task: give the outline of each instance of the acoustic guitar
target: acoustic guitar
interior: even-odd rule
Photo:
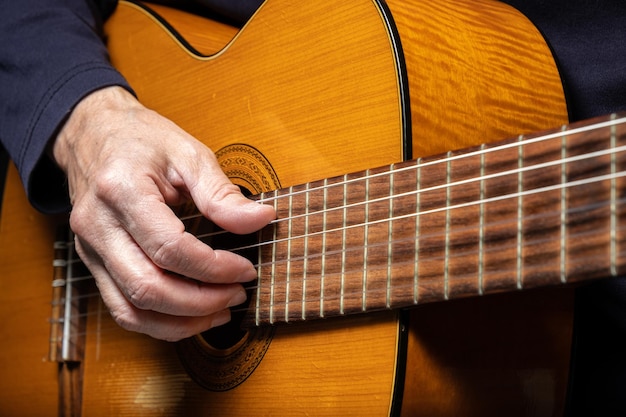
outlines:
[[[5,321],[0,331],[4,354],[0,357],[0,416],[84,415],[88,416],[405,415],[562,415],[571,335],[571,284],[585,279],[610,277],[622,272],[624,167],[625,118],[619,115],[536,134],[527,134],[565,124],[567,117],[560,80],[549,50],[537,30],[516,10],[490,0],[303,2],[267,0],[242,29],[165,7],[122,1],[105,28],[112,62],[128,79],[142,102],[173,120],[215,151],[226,174],[254,198],[276,206],[279,218],[256,236],[235,237],[217,229],[186,206],[176,209],[189,230],[211,245],[243,253],[256,263],[258,274],[247,304],[236,309],[232,324],[174,344],[124,331],[113,323],[73,249],[64,217],[45,217],[30,209],[14,168],[9,168],[0,225],[0,310]]]

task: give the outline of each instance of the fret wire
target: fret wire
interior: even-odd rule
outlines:
[[[444,299],[447,300],[449,296],[449,267],[450,245],[450,234],[451,214],[451,210],[445,210],[445,245],[444,249],[445,253],[444,262]],[[446,184],[451,184],[451,162],[449,158],[452,152],[448,152],[448,160],[446,167]],[[445,206],[446,208],[451,206],[451,187],[447,186],[446,189],[446,201]]]
[[[567,252],[567,227],[566,223],[567,219],[567,188],[561,188],[561,229],[560,260],[561,282],[566,284]],[[567,135],[562,135],[561,142],[561,158],[564,159],[567,157]],[[563,163],[561,166],[561,184],[567,184],[567,164]],[[566,131],[565,126],[562,131]]]
[[[345,282],[345,272],[347,257],[347,228],[346,230],[347,222],[347,199],[348,191],[347,178],[347,174],[344,175],[343,194],[343,206],[344,206],[342,218],[342,258],[341,271],[340,292],[341,296],[340,305],[340,314],[344,315],[344,304]]]
[[[480,200],[481,202],[479,206],[479,240],[478,257],[478,294],[483,296],[484,286],[484,235],[485,213],[485,204],[484,202],[486,190],[485,189],[486,181],[481,178],[480,185]],[[480,157],[480,168],[481,176],[483,178],[486,170],[485,159],[485,154],[483,153]],[[481,147],[485,147],[484,143]]]
[[[414,304],[418,304],[419,300],[419,260],[420,224],[421,216],[415,216],[416,237],[415,242],[415,252],[414,259],[415,257],[414,268],[414,277],[413,300]],[[416,188],[418,192],[416,194],[416,211],[417,213],[421,212],[421,193],[419,192],[421,188],[421,165],[420,163],[422,159],[419,157],[416,163],[417,167],[416,172]]]
[[[523,266],[522,257],[523,222],[523,171],[521,170],[523,167],[523,144],[520,143],[523,141],[524,135],[518,136],[518,141],[520,144],[518,147],[518,166],[519,170],[518,175],[518,193],[519,195],[517,199],[517,243],[518,241],[517,250],[517,288],[521,290],[523,286],[522,275],[522,270]]]
[[[391,295],[393,251],[393,223],[394,209],[393,205],[394,199],[393,200],[394,190],[394,178],[393,171],[395,167],[395,163],[390,166],[389,187],[389,193],[390,197],[389,202],[389,211],[388,234],[387,257],[387,284],[386,305],[388,309],[391,304]]]
[[[422,167],[447,163],[448,160],[455,161],[461,159],[468,158],[488,153],[498,152],[518,146],[519,142],[511,142],[487,148],[480,148],[479,150],[455,155],[445,158],[430,161],[422,162]],[[622,117],[617,119],[614,114],[612,120],[579,127],[569,130],[569,136],[573,136],[579,134],[603,128],[626,123],[626,117]],[[524,146],[560,138],[562,134],[561,131],[545,135],[532,138],[525,138]],[[263,199],[256,199],[255,201],[261,203],[271,202],[275,198],[283,198],[286,196],[282,195]],[[374,178],[388,174],[384,172],[368,175],[369,178]],[[398,173],[412,169],[409,165],[396,170]],[[350,183],[362,180],[364,178],[356,178],[347,181]],[[311,191],[323,188],[323,186],[311,188]],[[195,214],[191,217],[197,217],[202,215]],[[332,186],[338,186],[342,183],[337,183]],[[296,194],[302,193],[305,191],[297,191]],[[181,219],[186,219],[190,216],[188,216]]]
[[[362,289],[362,311],[366,311],[367,296],[366,292],[367,288],[368,244],[369,220],[369,204],[367,203],[369,199],[369,169],[364,173],[366,174],[365,185],[365,200],[366,204],[364,206],[364,236],[363,259]]]
[[[303,269],[302,292],[302,296],[301,315],[303,320],[306,320],[306,302],[307,280],[308,262],[309,254],[308,256],[309,233],[309,216],[305,216],[305,223],[304,252]],[[309,207],[309,199],[310,193],[307,192],[305,195],[305,213],[308,213]],[[305,186],[306,189],[310,188],[308,182]]]
[[[611,180],[611,197],[610,195],[611,203],[611,228],[610,232],[611,248],[611,261],[610,272],[612,276],[617,276],[617,236],[616,231],[618,222],[617,221],[617,207],[616,203],[617,195],[617,182],[616,177],[617,171],[616,158],[616,154],[614,151],[611,155],[611,173],[613,177]],[[617,131],[616,124],[612,124],[610,130],[610,145],[611,149],[615,149],[617,144]],[[615,114],[611,115],[611,120],[615,120],[616,116]]]
[[[270,284],[270,306],[274,305],[275,279],[276,275],[277,257],[277,243],[272,246],[272,260]],[[272,307],[270,307],[269,316],[270,323],[274,324],[274,311]],[[274,227],[273,232],[273,239],[276,243],[277,239],[277,227]],[[278,198],[275,201],[275,211],[278,212]],[[276,191],[274,194],[278,193]]]
[[[289,282],[290,284],[291,263],[292,241],[292,230],[293,222],[291,218],[293,210],[293,194],[292,196],[293,186],[288,189],[290,190],[289,205],[288,211],[290,220],[288,223],[288,236],[289,238],[287,250],[286,280],[286,292],[285,296],[287,301],[289,300],[290,288]],[[286,303],[284,312],[285,316],[285,322],[289,322],[289,303]]]
[[[326,263],[326,248],[327,232],[326,234],[327,226],[327,210],[328,196],[327,179],[324,179],[323,207],[322,226],[322,249],[321,264],[320,287],[320,317],[324,317],[324,303],[325,285]]]
[[[254,321],[258,327],[261,318],[259,316],[260,311],[261,295],[261,278],[263,275],[262,264],[263,266],[262,251],[258,249],[257,254],[258,263],[257,270],[257,278],[256,299],[256,303],[254,315]],[[259,240],[258,247],[260,248],[262,244],[263,233],[260,229],[257,233]],[[261,193],[262,197],[266,193]]]

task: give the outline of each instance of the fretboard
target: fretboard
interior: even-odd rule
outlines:
[[[259,278],[248,310],[248,322],[258,324],[297,321],[413,306],[423,303],[615,276],[624,272],[624,201],[626,189],[626,117],[616,115],[584,125],[578,124],[536,136],[522,136],[497,143],[294,186],[260,196],[261,201],[275,206],[279,218],[260,233],[257,264]]]

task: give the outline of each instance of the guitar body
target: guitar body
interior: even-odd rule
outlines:
[[[269,0],[241,31],[194,16],[154,6],[183,35],[185,42],[143,7],[122,1],[106,27],[113,64],[127,77],[142,102],[168,117],[216,151],[225,170],[235,183],[255,193],[397,162],[411,156],[426,155],[556,126],[567,119],[557,70],[539,33],[516,11],[492,1],[390,2],[385,7],[372,0],[344,2]],[[566,383],[570,341],[571,293],[562,289],[422,306],[411,310],[409,323],[396,311],[276,327],[267,350],[248,377],[224,391],[209,391],[192,380],[194,363],[179,360],[177,346],[116,328],[98,299],[89,303],[82,386],[82,412],[87,416],[222,415],[387,415],[391,412],[404,415],[560,415]],[[57,364],[47,360],[53,243],[58,221],[33,212],[20,188],[14,168],[9,171],[0,227],[0,309],[6,321],[0,332],[4,344],[0,367],[0,415],[56,415],[58,404]],[[389,10],[395,21],[397,33],[388,25]],[[252,366],[243,360],[238,368]]]

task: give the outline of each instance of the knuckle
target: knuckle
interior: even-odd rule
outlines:
[[[166,270],[177,270],[181,263],[180,243],[180,238],[174,238],[172,239],[162,240],[155,248],[150,256],[155,265]]]
[[[93,189],[96,197],[101,200],[106,202],[110,202],[123,197],[131,186],[127,178],[121,174],[124,170],[119,168],[115,162],[114,162],[99,171],[93,178]]]
[[[136,319],[131,308],[117,308],[110,310],[110,315],[117,325],[126,330],[130,331],[137,332],[141,330],[141,326],[140,322]]]
[[[88,208],[84,204],[79,204],[72,207],[69,220],[71,230],[80,235],[83,231],[88,229],[90,227],[89,212]]]
[[[160,295],[159,289],[154,280],[148,279],[145,277],[138,277],[130,280],[131,284],[128,290],[127,296],[130,303],[135,307],[142,310],[157,310],[160,303],[161,296]]]

